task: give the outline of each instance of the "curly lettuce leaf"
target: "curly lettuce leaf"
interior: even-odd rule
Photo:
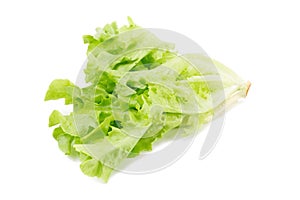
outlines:
[[[66,104],[74,104],[71,114],[65,115],[54,109],[49,118],[49,127],[56,126],[53,132],[53,137],[57,140],[59,148],[67,155],[79,158],[81,162],[80,168],[82,172],[88,176],[101,178],[106,183],[112,172],[117,169],[124,160],[138,155],[145,151],[151,151],[154,143],[164,137],[170,132],[180,130],[181,135],[189,135],[194,133],[224,106],[226,102],[233,101],[246,95],[248,86],[239,76],[219,62],[199,54],[179,55],[175,50],[173,44],[162,41],[149,31],[136,26],[129,17],[129,25],[119,28],[115,22],[108,24],[102,28],[97,28],[95,36],[89,35],[83,36],[84,43],[88,44],[87,56],[88,60],[84,72],[88,86],[80,87],[65,79],[54,80],[50,85],[45,97],[45,101],[50,100],[64,99]]]
[[[68,80],[64,79],[59,79],[55,80],[51,83],[44,99],[45,101],[50,100],[55,100],[63,98],[65,99],[65,104],[71,104],[72,102],[73,94],[74,84]]]

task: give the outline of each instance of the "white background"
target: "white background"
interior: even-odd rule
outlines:
[[[1,130],[0,199],[163,199],[291,199],[299,199],[300,173],[299,89],[300,17],[298,1],[165,1],[161,0],[141,1],[55,1],[12,0],[0,2],[0,32]],[[86,48],[81,39],[82,34],[94,34],[94,28],[115,20],[121,25],[125,23],[129,14],[137,24],[147,28],[164,28],[179,32],[191,38],[204,48],[210,56],[221,61],[253,84],[247,99],[228,112],[221,138],[213,152],[205,160],[198,160],[202,138],[201,134],[185,156],[169,168],[152,174],[142,175],[115,174],[107,185],[85,176],[80,172],[79,163],[69,159],[59,151],[47,125],[48,116],[52,109],[62,106],[62,102],[42,102],[49,83],[56,78],[67,78],[74,81],[84,59]]]

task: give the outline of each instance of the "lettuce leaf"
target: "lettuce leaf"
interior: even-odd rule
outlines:
[[[126,159],[137,156],[145,151],[151,151],[153,143],[172,130],[181,130],[182,135],[194,134],[201,126],[210,121],[213,115],[224,106],[226,102],[231,100],[235,101],[239,98],[246,96],[249,85],[231,70],[219,62],[211,59],[204,55],[197,54],[181,55],[176,52],[174,44],[162,41],[149,31],[141,28],[134,24],[131,18],[127,18],[130,25],[119,28],[115,22],[96,29],[96,34],[83,36],[84,43],[88,44],[87,55],[88,60],[84,72],[88,86],[84,87],[77,86],[69,80],[63,79],[54,80],[50,85],[45,97],[46,101],[51,100],[64,99],[66,104],[73,104],[73,111],[68,115],[64,115],[55,109],[49,117],[49,127],[56,126],[53,132],[53,137],[57,140],[59,148],[67,155],[80,159],[81,163],[80,167],[83,173],[89,176],[101,178],[106,183],[112,172]]]

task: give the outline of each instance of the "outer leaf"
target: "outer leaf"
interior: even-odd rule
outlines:
[[[47,92],[44,100],[46,101],[49,100],[56,100],[62,98],[66,99],[65,100],[65,104],[71,104],[72,102],[72,97],[74,86],[74,84],[68,80],[64,79],[58,79],[56,80],[55,80],[51,83]]]

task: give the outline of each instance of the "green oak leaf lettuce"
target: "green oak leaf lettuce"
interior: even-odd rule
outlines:
[[[66,105],[73,104],[73,109],[71,113],[64,115],[55,109],[49,117],[49,127],[55,126],[53,137],[57,140],[59,149],[67,155],[77,158],[81,161],[80,168],[84,174],[93,177],[97,177],[107,182],[112,172],[126,159],[137,156],[145,151],[151,151],[154,143],[172,130],[179,130],[183,136],[195,133],[201,126],[210,121],[215,114],[230,100],[234,101],[246,95],[249,85],[231,70],[219,62],[211,59],[204,55],[197,54],[181,55],[176,52],[175,45],[162,41],[149,31],[136,26],[129,17],[129,25],[119,28],[115,22],[96,29],[96,34],[83,36],[84,43],[88,44],[87,55],[87,62],[84,72],[87,85],[83,86],[77,85],[68,80],[62,79],[54,80],[50,85],[45,97],[45,101],[50,100],[64,99]]]

